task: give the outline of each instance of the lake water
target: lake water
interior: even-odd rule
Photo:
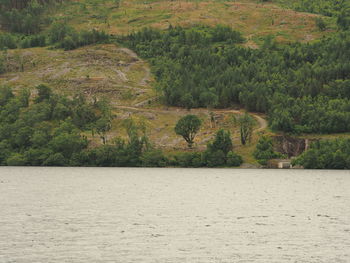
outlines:
[[[264,262],[268,263],[295,262],[313,262],[317,263],[350,262],[350,172],[286,170],[172,169],[109,169],[63,168],[57,169],[41,168],[0,168],[0,262],[38,263],[87,262],[111,262],[208,263]]]

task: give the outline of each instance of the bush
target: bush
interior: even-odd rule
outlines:
[[[316,17],[316,26],[318,27],[320,31],[325,31],[327,27],[327,26],[323,19],[318,17],[317,19]]]
[[[220,129],[216,134],[214,141],[210,143],[207,145],[208,151],[213,152],[219,151],[221,150],[224,154],[226,160],[226,156],[233,148],[233,144],[231,139],[231,135],[229,131],[226,131],[222,129]]]
[[[217,150],[215,151],[206,151],[203,155],[203,160],[206,164],[206,166],[211,167],[215,167],[224,166],[226,163],[226,157],[225,153],[221,150]]]
[[[235,167],[240,166],[243,162],[243,160],[241,156],[231,151],[227,154],[227,162],[226,162],[228,166],[231,166]]]
[[[168,159],[166,158],[161,150],[153,150],[143,153],[143,154],[141,158],[142,162],[142,166],[149,167],[163,167],[167,166],[168,162]]]
[[[201,153],[197,152],[187,152],[183,153],[179,153],[175,155],[173,160],[170,163],[171,165],[183,167],[191,167],[195,168],[204,166],[203,162],[202,161]]]
[[[3,57],[0,53],[0,74],[5,73],[7,69],[5,60],[4,55]]]
[[[253,155],[258,162],[259,163],[262,165],[266,165],[268,160],[275,158],[279,158],[283,157],[281,154],[274,152],[273,147],[272,139],[266,136],[262,136],[259,140]]]
[[[63,155],[60,153],[56,153],[51,155],[50,155],[43,164],[45,166],[66,166],[67,164],[67,162]]]
[[[49,42],[52,44],[58,43],[64,40],[65,37],[69,35],[72,35],[75,31],[73,28],[66,23],[64,22],[54,22],[51,26],[48,33],[49,37]]]
[[[9,157],[6,162],[8,164],[6,165],[13,166],[23,166],[27,164],[27,160],[26,160],[25,156],[21,155],[23,154],[17,153],[15,153]]]
[[[1,33],[0,36],[0,50],[7,49],[13,49],[17,48],[17,37],[14,36],[14,35],[6,33]]]
[[[76,40],[73,40],[72,36],[68,36],[70,35],[66,36],[60,44],[59,46],[65,50],[67,51],[68,50],[72,50],[76,48],[78,44]]]
[[[23,48],[39,47],[43,47],[46,46],[46,36],[44,35],[34,35],[32,36],[28,36],[23,38],[20,43],[20,47]]]
[[[214,140],[207,145],[207,150],[203,153],[202,158],[202,163],[209,167],[218,167],[227,165],[230,166],[239,166],[243,161],[241,157],[232,151],[233,145],[230,132],[220,129],[216,134]]]

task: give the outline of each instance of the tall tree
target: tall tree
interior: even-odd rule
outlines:
[[[176,134],[180,135],[184,138],[187,143],[189,148],[192,148],[193,142],[194,144],[194,139],[200,128],[202,122],[201,121],[196,115],[187,115],[183,117],[176,123],[175,130]]]
[[[107,132],[111,129],[112,125],[110,119],[103,117],[99,119],[98,119],[96,123],[96,130],[102,140],[103,144],[106,144],[107,140],[107,135],[106,137]]]
[[[237,123],[239,124],[240,130],[240,137],[242,145],[244,145],[248,142],[250,142],[253,131],[253,129],[255,122],[254,118],[252,117],[247,113],[246,113],[237,118]]]

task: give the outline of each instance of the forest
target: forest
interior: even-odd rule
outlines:
[[[130,35],[124,39],[126,44],[152,63],[154,74],[158,82],[157,87],[161,93],[165,104],[190,108],[201,107],[216,107],[221,108],[241,105],[249,111],[263,112],[268,114],[272,130],[294,133],[328,133],[349,131],[350,127],[349,81],[350,71],[350,32],[340,32],[329,37],[308,44],[296,43],[288,45],[279,45],[272,38],[267,37],[261,49],[248,49],[240,45],[244,40],[240,33],[224,26],[210,27],[199,26],[189,28],[171,27],[166,31],[160,31],[153,29],[146,29]]]
[[[350,139],[342,138],[337,138],[339,139],[321,140],[317,141],[312,144],[310,148],[293,161],[293,165],[300,165],[307,169],[350,169]]]
[[[42,28],[50,22],[49,16],[46,13],[49,5],[53,5],[56,1],[46,0],[34,1],[24,0],[20,1],[8,0],[0,0],[0,25],[9,31],[15,33],[32,34],[40,32]]]

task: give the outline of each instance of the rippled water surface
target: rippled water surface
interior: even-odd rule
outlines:
[[[247,170],[127,169],[66,169],[0,168],[0,262],[42,263],[83,262],[158,262],[163,263],[230,262],[313,262],[317,263],[350,262],[350,172],[314,171]]]

